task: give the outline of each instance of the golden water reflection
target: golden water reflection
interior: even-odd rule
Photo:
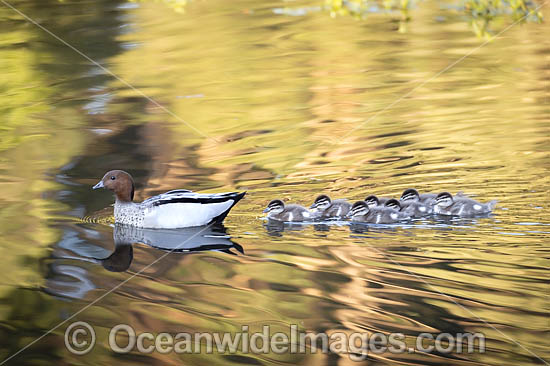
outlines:
[[[212,139],[203,137],[144,98],[4,8],[0,8],[3,39],[0,50],[3,72],[0,142],[0,227],[4,273],[0,288],[0,356],[2,360],[142,269],[141,273],[76,317],[95,325],[98,339],[107,340],[109,328],[123,321],[142,331],[236,331],[246,324],[257,330],[265,323],[284,330],[292,323],[311,331],[403,332],[410,339],[422,332],[483,332],[487,338],[487,353],[462,355],[389,354],[371,355],[370,364],[439,364],[538,365],[549,356],[545,338],[548,331],[548,233],[549,147],[547,23],[516,26],[429,83],[422,83],[481,43],[457,14],[437,22],[438,4],[423,4],[409,21],[407,34],[393,32],[395,25],[383,14],[373,14],[366,23],[316,12],[299,18],[273,13],[282,2],[188,2],[184,14],[169,10],[163,2],[114,3],[101,1],[83,7],[77,2],[47,1],[40,5],[22,0],[14,4],[158,102]],[[179,187],[205,191],[248,190],[248,194],[226,221],[227,233],[242,250],[173,253],[159,260],[166,252],[143,240],[117,248],[110,222],[81,219],[110,213],[111,195],[89,189],[104,172],[114,167],[130,170],[136,179],[138,199]],[[271,227],[259,218],[266,202],[275,197],[308,205],[319,191],[354,200],[370,194],[397,195],[410,186],[423,191],[463,191],[482,200],[498,199],[498,209],[491,218],[460,221],[423,220],[410,225],[387,228],[351,228],[346,225]],[[20,365],[63,361],[82,364],[198,364],[353,364],[345,355],[187,355],[163,354],[114,356],[104,342],[86,356],[72,356],[64,347],[62,326],[9,363]],[[415,88],[409,96],[384,109]]]

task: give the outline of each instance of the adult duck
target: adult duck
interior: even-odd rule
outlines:
[[[141,203],[133,202],[134,194],[134,181],[130,174],[122,170],[113,170],[106,173],[102,179],[92,189],[104,188],[113,191],[115,195],[114,214],[116,223],[124,224],[144,228],[164,228],[168,229],[200,226],[215,223],[221,223],[235,204],[245,196],[246,192],[236,192],[205,194],[197,193],[183,189],[173,190],[147,199]]]

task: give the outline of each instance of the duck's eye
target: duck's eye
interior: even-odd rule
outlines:
[[[111,176],[110,178],[111,180],[115,180],[116,179],[115,176]]]

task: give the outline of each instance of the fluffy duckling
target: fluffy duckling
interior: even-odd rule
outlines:
[[[432,205],[422,202],[419,194],[416,189],[406,189],[403,193],[400,199],[400,203],[402,208],[401,210],[406,213],[410,216],[414,218],[422,217],[431,214],[433,211]]]
[[[395,203],[396,201],[398,206],[399,204],[395,199],[394,202],[390,202],[390,207],[386,206],[369,207],[369,205],[364,201],[358,201],[354,203],[348,215],[353,222],[359,222],[381,224],[389,224],[398,222],[409,218],[407,215],[395,209]]]
[[[267,218],[271,220],[286,222],[298,222],[311,220],[312,216],[313,216],[308,209],[299,205],[291,204],[285,205],[283,201],[277,199],[271,201],[263,212],[267,214]]]
[[[400,211],[402,207],[401,206],[398,200],[392,198],[392,199],[387,200],[384,204],[385,207],[391,208],[397,211]]]
[[[347,200],[343,199],[332,200],[326,195],[321,195],[316,198],[314,202],[309,208],[315,211],[316,217],[325,219],[332,218],[342,218],[346,216],[351,208],[351,204]]]
[[[409,218],[415,218],[422,217],[427,215],[427,213],[432,213],[431,207],[424,204],[420,202],[411,202],[404,204],[395,199],[391,199],[386,202],[384,206],[395,209],[395,210],[399,211]]]
[[[378,197],[374,195],[370,195],[365,198],[364,202],[366,202],[370,209],[372,207],[382,206],[391,198],[382,197]]]
[[[464,217],[473,217],[477,215],[491,213],[497,202],[494,200],[484,204],[464,196],[453,197],[449,192],[443,192],[438,194],[435,200],[434,213],[441,215],[450,215]]]
[[[428,206],[434,206],[437,195],[436,193],[425,193],[421,194],[415,189],[411,188],[405,190],[401,196],[400,201],[412,201],[410,202],[416,201],[420,202]]]

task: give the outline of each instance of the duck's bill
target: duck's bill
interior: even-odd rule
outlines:
[[[270,211],[270,210],[271,209],[267,208],[263,210],[263,213],[266,213]]]
[[[94,191],[95,189],[104,188],[104,186],[103,181],[98,182],[96,185],[93,186]]]
[[[317,204],[313,203],[315,204],[313,204],[308,208],[313,209],[317,208]]]

